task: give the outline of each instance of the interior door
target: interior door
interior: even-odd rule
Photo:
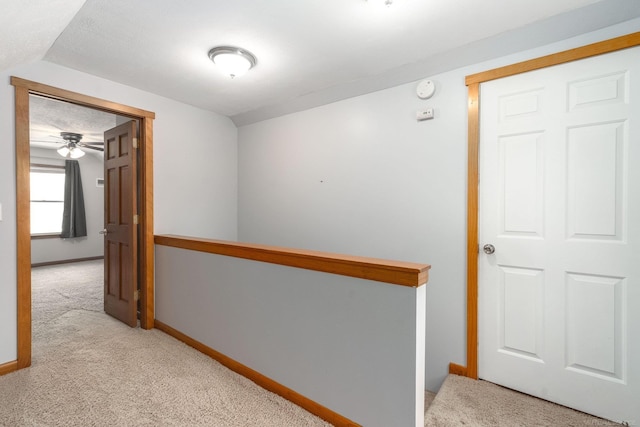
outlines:
[[[640,47],[617,52],[481,84],[479,250],[479,377],[489,381],[612,420],[640,424],[640,177]]]
[[[137,134],[135,121],[130,121],[105,132],[104,139],[105,214],[104,241],[105,271],[104,304],[106,313],[133,327],[137,326],[137,285],[138,281],[137,242],[137,180],[137,161],[134,143]]]

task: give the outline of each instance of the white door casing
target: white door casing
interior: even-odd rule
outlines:
[[[480,88],[479,281],[479,374],[481,378],[602,417],[640,425],[640,171],[640,63],[640,47],[625,50],[483,83]],[[495,254],[484,254],[483,245],[495,245]]]

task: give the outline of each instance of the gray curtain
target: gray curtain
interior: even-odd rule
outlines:
[[[61,238],[67,238],[80,237],[87,236],[86,217],[81,177],[79,163],[77,160],[65,160],[65,184],[64,205],[62,229]]]

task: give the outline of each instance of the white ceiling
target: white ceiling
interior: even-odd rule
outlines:
[[[146,0],[3,0],[0,21],[0,69],[40,58],[229,116],[239,125],[412,81],[456,67],[544,44],[640,16],[640,0],[396,0],[387,8],[382,0]],[[208,49],[219,45],[236,45],[253,52],[259,60],[257,66],[247,74],[232,80],[218,73],[207,56]]]

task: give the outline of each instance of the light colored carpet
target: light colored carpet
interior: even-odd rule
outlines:
[[[425,403],[424,401],[425,415],[426,413],[426,412],[429,408],[435,398],[436,394],[436,393],[429,391],[425,391]]]
[[[425,426],[436,427],[462,426],[469,427],[506,427],[561,426],[566,427],[605,426],[620,426],[618,424],[539,399],[484,381],[476,381],[468,378],[449,374],[425,415]]]
[[[325,422],[286,400],[261,388],[245,378],[234,373],[208,357],[157,330],[146,331],[130,328],[104,314],[102,307],[102,262],[93,261],[68,265],[33,268],[33,363],[31,368],[0,377],[0,426],[238,426],[330,426]]]

